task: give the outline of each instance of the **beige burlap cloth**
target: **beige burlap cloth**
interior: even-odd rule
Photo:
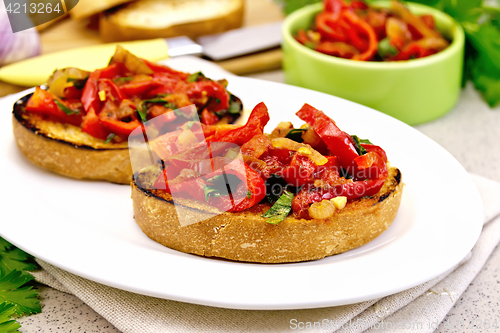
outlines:
[[[429,332],[434,331],[480,270],[500,240],[500,183],[492,181],[476,175],[472,175],[483,199],[485,214],[483,231],[477,243],[469,255],[456,266],[435,279],[405,291],[380,299],[343,306],[316,309],[271,311],[233,310],[190,304],[144,296],[99,284],[69,273],[40,260],[38,262],[44,269],[34,274],[37,280],[52,287],[75,295],[123,332],[282,332],[286,331],[329,332]]]

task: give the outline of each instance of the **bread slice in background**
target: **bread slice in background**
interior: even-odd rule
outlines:
[[[115,42],[141,39],[164,38],[184,35],[194,38],[204,35],[213,34],[241,27],[244,15],[244,0],[141,0],[124,5],[102,14],[100,18],[100,34],[104,42]]]
[[[80,179],[102,180],[120,184],[129,184],[132,179],[132,170],[127,142],[117,143],[107,143],[103,140],[97,139],[82,131],[80,127],[46,120],[38,115],[26,112],[26,104],[31,94],[22,98],[20,103],[14,104],[14,110],[12,119],[14,138],[19,149],[26,158],[36,165],[51,171],[71,178]]]
[[[74,8],[69,11],[69,13],[72,19],[81,20],[89,17],[93,15],[98,14],[104,11],[114,7],[131,1],[132,0],[79,0],[78,4]]]

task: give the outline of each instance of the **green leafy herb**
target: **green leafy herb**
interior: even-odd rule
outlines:
[[[245,196],[249,199],[253,198],[252,197],[252,192],[251,191],[247,191],[247,196]]]
[[[198,81],[198,78],[201,77],[205,77],[202,72],[198,72],[196,73],[190,74],[187,79],[187,82],[194,82]]]
[[[79,79],[69,78],[68,77],[67,82],[73,82],[74,87],[80,90],[83,89],[88,79],[88,77],[84,79]]]
[[[364,144],[368,144],[373,145],[373,144],[370,140],[366,139],[359,139],[360,143]]]
[[[36,269],[37,267],[32,261],[32,256],[23,251],[19,249],[14,247],[13,245],[1,238],[0,239],[0,271],[9,272],[15,270],[23,271],[25,270],[27,271]]]
[[[131,76],[129,77],[119,77],[112,80],[116,83],[121,83],[130,81],[135,77]]]
[[[145,104],[143,103],[139,103],[137,107],[137,111],[140,118],[141,118],[142,122],[146,122],[147,120],[147,108]]]
[[[222,175],[217,175],[211,178],[206,180],[207,184],[203,187],[207,203],[210,196],[215,197],[219,197],[224,195],[228,195],[234,190],[235,190],[241,181],[236,175],[230,174],[220,174]]]
[[[301,134],[308,130],[307,129],[303,129],[299,128],[300,129],[292,129],[285,137],[294,141],[301,143],[303,142],[302,136],[303,135]]]
[[[1,238],[0,239],[0,332],[13,332],[21,327],[16,321],[11,319],[11,316],[16,316],[41,312],[41,307],[37,298],[38,292],[30,286],[26,284],[34,280],[33,276],[26,272],[28,270],[33,270],[37,268],[31,256]]]
[[[53,99],[54,103],[67,115],[80,114],[79,110],[73,110],[67,107],[56,99]]]
[[[148,109],[146,103],[151,103],[164,104],[165,107],[173,109],[175,108],[175,105],[166,100],[162,98],[153,98],[151,99],[143,100],[137,104],[137,111],[142,121],[145,122],[147,121],[147,115]]]
[[[292,193],[285,190],[278,200],[274,204],[266,213],[261,216],[267,219],[267,223],[273,224],[277,224],[286,218],[290,212],[292,208],[291,206],[294,196]]]
[[[288,183],[281,177],[276,174],[271,174],[269,178],[265,181],[266,189],[266,198],[269,203],[274,204],[279,198],[283,193],[284,190],[288,187]]]
[[[41,311],[41,307],[39,301],[36,297],[39,293],[30,286],[23,286],[28,282],[34,279],[32,275],[16,270],[6,274],[3,271],[0,275],[0,303],[6,302],[15,305],[15,313],[19,315],[37,313]]]
[[[106,144],[110,143],[112,139],[116,136],[114,133],[110,133],[104,143]]]
[[[367,153],[366,149],[360,144],[373,144],[367,139],[359,139],[359,137],[355,135],[351,135],[351,136],[355,143],[355,147],[357,151],[360,156],[365,154]]]
[[[353,176],[345,169],[341,167],[339,172],[340,176],[345,178],[348,179],[353,179]]]
[[[17,248],[13,245],[4,239],[0,237],[0,268],[7,272],[17,269],[18,270],[33,270],[39,268],[33,261],[33,257],[25,252]],[[10,258],[13,261],[9,261]]]
[[[157,103],[166,104],[170,104],[167,100],[160,98],[154,98],[152,99],[144,100],[141,102],[146,103]]]
[[[16,330],[22,326],[19,323],[12,319],[11,318],[15,313],[15,305],[5,302],[0,304],[0,332],[4,332],[9,333],[20,332]]]
[[[220,197],[221,195],[221,194],[218,189],[210,187],[211,186],[206,185],[205,184],[203,188],[204,192],[206,201],[208,202],[210,196],[215,197]]]
[[[398,54],[398,50],[390,43],[390,38],[386,37],[378,43],[378,53],[383,59],[389,56],[389,57],[394,56]]]

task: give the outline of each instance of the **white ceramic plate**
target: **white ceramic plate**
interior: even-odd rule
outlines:
[[[31,164],[18,152],[12,134],[10,114],[13,98],[1,101],[0,143],[2,186],[2,216],[0,224],[0,234],[14,244],[37,257],[70,272],[100,283],[145,295],[205,305],[239,309],[291,309],[333,306],[369,300],[398,292],[432,279],[458,263],[474,245],[480,233],[483,216],[481,199],[467,172],[449,153],[416,130],[379,112],[329,95],[281,84],[231,76],[229,88],[249,108],[264,100],[270,110],[271,121],[267,128],[272,129],[280,121],[292,121],[297,125],[303,123],[293,114],[306,102],[326,111],[344,131],[369,139],[385,149],[392,163],[402,171],[405,187],[401,207],[392,226],[374,241],[346,253],[311,262],[269,265],[232,262],[189,255],[166,248],[147,238],[134,222],[129,187],[99,182],[76,181],[47,172]],[[223,74],[200,60],[175,60],[174,66],[193,71],[203,69],[214,78]]]

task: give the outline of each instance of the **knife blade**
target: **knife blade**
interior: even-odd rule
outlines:
[[[161,38],[149,40],[102,44],[66,50],[47,54],[14,63],[0,68],[0,80],[17,85],[28,86],[35,86],[44,84],[56,68],[75,67],[90,71],[107,66],[109,60],[114,53],[116,45],[120,45],[139,57],[152,61],[158,61],[170,57],[185,55],[199,55],[203,54],[215,60],[222,60],[279,46],[281,42],[281,21],[269,24],[258,26],[241,28],[214,35],[200,37],[197,43],[185,36],[165,39]]]

